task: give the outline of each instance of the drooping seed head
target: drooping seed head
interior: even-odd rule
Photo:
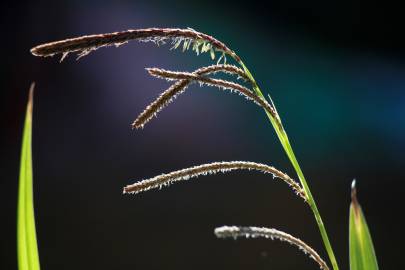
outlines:
[[[159,112],[171,102],[179,95],[185,91],[192,81],[193,80],[179,80],[162,93],[159,97],[146,107],[146,108],[137,118],[132,124],[133,128],[141,128],[149,121]],[[201,68],[194,71],[193,74],[199,75],[203,75],[214,74],[220,72],[228,73],[229,74],[238,76],[238,78],[242,78],[245,80],[249,80],[247,76],[244,71],[237,67],[232,65],[212,65],[205,67]]]
[[[216,87],[223,90],[230,90],[231,92],[235,92],[254,102],[258,105],[262,107],[265,111],[272,115],[275,119],[278,117],[276,112],[272,106],[264,99],[258,96],[247,88],[237,83],[232,82],[224,80],[210,78],[196,74],[192,73],[184,72],[177,72],[156,68],[147,68],[147,71],[153,76],[164,79],[169,80],[187,80],[199,82],[202,85],[206,84],[207,85]]]
[[[271,166],[265,164],[242,161],[232,161],[228,162],[215,162],[192,167],[157,176],[149,179],[143,180],[127,186],[123,190],[123,194],[129,193],[134,194],[156,188],[162,187],[178,181],[191,179],[202,175],[215,174],[220,172],[224,173],[236,170],[255,170],[264,173],[268,173],[284,181],[292,188],[295,193],[305,200],[306,200],[305,194],[299,184],[285,174]]]
[[[164,43],[168,40],[172,40],[178,46],[183,41],[187,49],[193,42],[193,49],[198,52],[200,51],[199,46],[204,45],[203,51],[215,49],[229,55],[239,62],[240,58],[230,49],[223,43],[211,36],[191,29],[163,28],[149,28],[145,29],[139,29],[103,34],[89,35],[73,38],[42,44],[31,49],[31,53],[36,56],[44,56],[42,57],[52,56],[56,54],[63,54],[63,58],[68,54],[74,52],[79,52],[79,57],[83,56],[99,48],[107,46],[119,46],[133,40],[137,40],[147,42],[151,41],[160,44]]]
[[[311,258],[318,263],[319,267],[324,270],[329,270],[329,268],[325,262],[314,249],[301,240],[291,235],[276,229],[269,228],[251,227],[225,226],[214,229],[216,230],[214,232],[218,238],[233,238],[235,239],[240,237],[253,238],[268,238],[272,240],[276,239],[282,241],[286,242],[297,247]]]

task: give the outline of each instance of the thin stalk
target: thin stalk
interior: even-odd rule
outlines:
[[[230,56],[241,65],[252,84],[255,93],[260,100],[259,104],[264,101],[267,105],[267,100],[255,81],[253,76],[237,54],[221,42],[210,36],[191,29],[152,28],[141,29],[98,35],[91,35],[44,44],[31,49],[32,53],[37,56],[51,56],[55,54],[62,53],[63,55],[62,60],[68,53],[75,52],[80,52],[79,57],[83,56],[98,48],[102,47],[115,45],[118,46],[131,40],[148,41],[153,41],[159,44],[163,41],[171,39],[175,41],[179,44],[178,41],[184,41],[183,45],[189,45],[194,41],[196,45],[196,50],[198,54],[198,42],[202,41],[210,44],[212,54],[214,49]],[[265,111],[289,159],[295,170],[301,183],[305,196],[310,207],[313,212],[320,231],[323,242],[334,270],[339,270],[338,266],[324,225],[314,199],[311,193],[308,185],[290,144],[287,134],[284,129],[279,116],[274,105]],[[248,97],[252,93],[248,90]]]
[[[308,203],[315,217],[322,239],[332,265],[334,270],[339,270],[339,268],[332,248],[325,226],[323,222],[315,201],[313,197],[303,173],[292,148],[288,137],[282,125],[280,118],[273,117],[270,113],[266,112],[267,115],[287,155],[297,174],[304,191]],[[255,81],[254,77],[242,61],[238,61],[246,73],[249,78],[253,83],[253,88],[256,94],[261,97],[265,99],[264,95]]]

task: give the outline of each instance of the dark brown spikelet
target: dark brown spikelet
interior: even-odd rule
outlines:
[[[254,238],[268,238],[272,240],[276,239],[282,241],[286,242],[297,247],[311,258],[318,263],[319,267],[324,270],[329,270],[329,268],[325,262],[314,249],[301,240],[291,235],[279,230],[271,228],[249,227],[228,226],[224,226],[215,229],[215,235],[219,238],[233,238],[235,239],[239,237]]]
[[[127,186],[123,190],[123,194],[129,193],[134,194],[156,188],[162,187],[181,180],[186,180],[197,177],[201,175],[215,174],[220,172],[224,173],[236,170],[256,170],[265,173],[269,173],[285,182],[292,188],[295,193],[305,200],[306,200],[304,192],[298,183],[296,182],[287,175],[271,166],[259,163],[242,161],[232,161],[228,162],[215,162],[192,167],[157,176],[149,179],[143,180]]]
[[[31,49],[31,53],[36,56],[41,56],[43,57],[52,56],[56,54],[63,54],[63,59],[68,53],[75,52],[79,52],[79,57],[83,56],[99,48],[107,46],[118,46],[132,40],[147,41],[155,42],[159,44],[171,39],[173,40],[177,38],[186,39],[190,41],[201,41],[209,43],[212,47],[229,55],[239,62],[240,58],[230,49],[223,43],[211,36],[191,29],[163,28],[149,28],[145,29],[139,29],[110,33],[93,35],[89,35],[73,38],[42,44]]]
[[[192,73],[184,72],[175,72],[157,68],[147,68],[147,70],[151,75],[156,77],[161,78],[168,80],[187,80],[199,82],[200,84],[204,84],[216,87],[220,89],[226,90],[230,90],[232,92],[236,92],[240,94],[249,100],[253,101],[264,109],[276,119],[278,119],[277,113],[271,105],[265,100],[257,95],[247,88],[239,84],[225,80],[215,79],[210,78]]]
[[[145,124],[151,120],[154,116],[176,98],[177,96],[185,91],[189,84],[189,80],[180,80],[172,85],[165,91],[159,95],[159,97],[146,107],[144,111],[140,114],[132,124],[132,128],[143,128]]]
[[[141,128],[155,116],[159,112],[171,102],[179,95],[184,92],[192,81],[185,79],[184,80],[180,80],[175,83],[162,93],[159,97],[146,107],[144,111],[139,115],[132,125],[133,128]],[[193,74],[199,75],[203,75],[214,74],[220,72],[229,73],[227,74],[235,75],[248,81],[249,79],[243,70],[235,66],[231,65],[213,65],[201,68],[194,71]]]

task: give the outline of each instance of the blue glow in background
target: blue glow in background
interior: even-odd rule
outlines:
[[[403,51],[391,31],[393,21],[385,21],[387,30],[382,30],[365,8],[346,2],[327,5],[317,1],[305,7],[297,1],[289,4],[274,2],[253,8],[238,3],[127,1],[104,3],[93,1],[60,2],[16,4],[3,9],[2,23],[12,41],[2,43],[3,50],[1,111],[3,126],[1,165],[2,214],[1,269],[16,269],[15,216],[21,129],[28,86],[33,79],[37,82],[34,112],[34,165],[37,226],[42,269],[299,269],[317,267],[302,254],[285,244],[260,240],[223,241],[215,239],[212,229],[221,225],[250,225],[274,227],[298,236],[326,256],[310,210],[283,184],[263,175],[245,172],[207,177],[136,196],[123,196],[120,191],[124,185],[165,172],[202,163],[223,160],[248,160],[268,163],[296,177],[261,109],[241,98],[212,88],[192,86],[141,130],[131,131],[130,124],[146,105],[171,84],[150,77],[144,69],[149,66],[188,72],[211,62],[208,55],[195,56],[193,52],[169,51],[169,47],[133,42],[118,48],[101,49],[77,61],[72,55],[60,64],[57,58],[39,59],[29,55],[29,48],[40,43],[80,35],[156,26],[169,27],[191,27],[214,36],[239,53],[255,76],[262,89],[271,95],[276,104],[297,155],[319,205],[342,269],[347,268],[349,187],[353,177],[358,179],[359,196],[369,222],[381,268],[392,269],[399,263],[402,236],[397,236],[405,224],[397,217],[402,211],[405,122],[405,64]],[[377,29],[362,29],[368,25]]]

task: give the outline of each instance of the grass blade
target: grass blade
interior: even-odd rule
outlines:
[[[34,84],[32,82],[29,93],[29,100],[27,106],[23,135],[19,181],[17,224],[17,242],[18,264],[19,270],[39,270],[40,268],[35,225],[33,194],[33,183],[32,160],[32,148],[31,144],[32,138],[32,121],[33,99]]]
[[[291,145],[287,134],[282,124],[276,108],[274,107],[275,116],[267,111],[265,111],[267,115],[269,120],[273,127],[279,140],[289,159],[293,167],[296,172],[301,184],[307,199],[307,201],[313,213],[319,229],[324,245],[329,257],[333,270],[339,270],[338,264],[331,245],[325,226],[317,206],[304,175],[299,164]],[[248,77],[253,84],[253,89],[258,96],[265,100],[265,98],[261,90],[255,81],[254,77],[244,63],[235,59],[242,67]],[[274,104],[269,94],[269,96],[272,106]]]
[[[349,236],[350,262],[350,270],[379,270],[372,239],[362,210],[358,202],[356,194],[355,181],[353,181],[352,186],[352,202],[350,206]]]

